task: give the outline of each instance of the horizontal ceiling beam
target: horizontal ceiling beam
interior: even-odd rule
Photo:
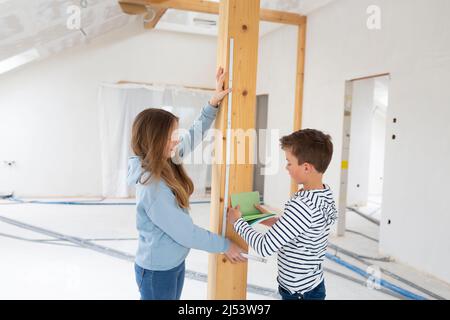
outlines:
[[[119,3],[123,11],[128,14],[141,14],[147,12],[145,6],[149,6],[153,8],[172,9],[202,13],[213,14],[219,14],[219,3],[205,0],[119,0]],[[296,25],[302,25],[306,22],[306,17],[299,14],[288,12],[265,9],[260,9],[260,20],[262,21],[285,24]]]
[[[119,1],[119,6],[120,4],[121,9],[125,14],[134,15],[138,15],[145,14],[147,11],[146,7],[140,4],[124,3],[126,2]]]
[[[301,25],[305,24],[306,20],[306,16],[294,13],[274,10],[266,9],[260,9],[260,20],[263,21],[283,24],[296,25]]]
[[[148,17],[149,13],[144,19],[144,23],[145,21],[144,28],[147,29],[154,29],[160,20],[167,10],[166,8],[155,8],[153,12],[153,16],[152,17]],[[147,21],[145,19],[147,18],[151,18],[151,20]]]

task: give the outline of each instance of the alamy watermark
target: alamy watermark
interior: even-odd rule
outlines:
[[[66,27],[70,30],[78,30],[85,34],[85,33],[82,28],[81,23],[82,16],[81,14],[83,9],[87,8],[88,4],[88,0],[80,0],[80,1],[79,5],[70,5],[66,8],[66,12],[68,15],[68,17],[66,21]]]
[[[373,265],[368,267],[366,271],[369,275],[368,279],[366,281],[366,286],[370,289],[378,290],[381,289],[381,271],[379,267]]]
[[[173,132],[172,136],[172,140],[178,140],[182,141],[172,154],[172,162],[179,163],[201,165],[221,164],[240,165],[250,165],[261,164],[261,175],[275,175],[279,172],[280,158],[285,155],[280,147],[280,142],[281,134],[279,129],[262,129],[258,130],[254,129],[231,129],[230,133],[215,129],[203,130],[201,122],[196,121],[190,130],[180,129]],[[227,162],[227,135],[230,140],[229,149],[230,156]]]
[[[368,16],[366,23],[367,28],[370,30],[380,30],[381,28],[381,9],[379,6],[375,5],[369,5],[371,6],[367,7],[366,12]]]

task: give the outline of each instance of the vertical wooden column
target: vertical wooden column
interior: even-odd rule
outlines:
[[[298,27],[298,34],[297,57],[297,64],[295,94],[294,121],[294,131],[300,130],[302,126],[303,106],[304,77],[305,61],[305,55],[306,33],[307,20],[306,17],[303,17],[303,21]],[[291,194],[292,194],[298,191],[298,186],[296,182],[292,180],[291,183]]]
[[[260,0],[221,0],[219,12],[218,65],[229,71],[229,58],[230,38],[234,39],[233,89],[232,100],[232,129],[241,129],[246,130],[255,128],[257,62],[258,54]],[[246,299],[247,281],[247,263],[233,264],[228,261],[224,255],[211,254],[209,258],[208,283],[208,299]],[[224,203],[225,183],[226,133],[228,97],[223,102],[216,120],[215,128],[222,132],[223,139],[216,141],[215,156],[222,159],[222,163],[212,164],[211,232],[222,233],[223,207],[229,205]],[[230,168],[229,183],[229,194],[237,192],[251,191],[253,182],[253,166],[248,158],[245,164],[232,164]],[[234,231],[232,225],[228,224],[226,230],[226,236],[246,248],[246,244]],[[254,147],[247,143],[245,147],[246,155],[251,154],[250,150]],[[235,151],[238,144],[244,142],[232,140],[232,147]],[[236,151],[233,158],[236,159]]]

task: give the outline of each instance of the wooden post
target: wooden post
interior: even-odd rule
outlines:
[[[218,65],[229,71],[229,58],[230,38],[234,39],[233,87],[232,100],[232,129],[255,129],[257,59],[258,55],[259,26],[260,0],[221,0],[219,10]],[[211,254],[209,258],[208,287],[208,299],[246,299],[247,281],[247,263],[233,264],[226,260],[224,255]],[[211,231],[221,234],[222,228],[222,222],[224,205],[225,185],[226,132],[228,97],[223,102],[216,120],[216,128],[222,132],[223,138],[216,142],[216,153],[222,159],[221,163],[212,165]],[[237,192],[251,191],[253,182],[253,166],[250,158],[246,157],[246,164],[235,164],[230,165],[229,186],[229,194]],[[226,236],[236,242],[244,248],[248,248],[246,244],[234,231],[232,225],[228,224],[226,230]],[[249,142],[245,147],[245,153],[249,156],[253,147]],[[239,143],[245,142],[232,140],[232,147],[235,151]],[[236,159],[236,151],[233,158]]]
[[[306,32],[307,20],[305,16],[303,21],[298,27],[298,35],[297,58],[297,65],[295,93],[294,125],[294,131],[300,130],[302,126],[303,106],[304,75],[305,61],[305,54]],[[298,191],[298,186],[296,182],[292,180],[291,183],[291,195]]]

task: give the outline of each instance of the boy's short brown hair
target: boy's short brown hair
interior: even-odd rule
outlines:
[[[333,145],[331,141],[331,136],[324,133],[318,130],[312,129],[304,129],[295,132],[280,139],[282,150],[289,149],[298,160],[298,164],[302,164],[306,162],[314,166],[317,171],[321,173],[325,172],[331,160],[333,152]]]

